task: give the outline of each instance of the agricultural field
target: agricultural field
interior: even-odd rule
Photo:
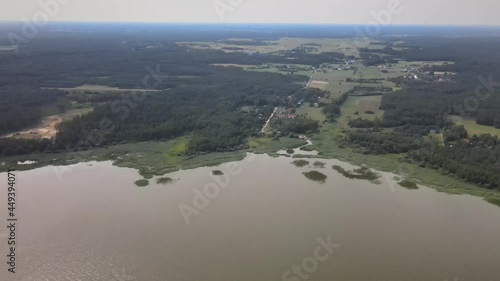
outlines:
[[[102,93],[109,92],[156,92],[160,90],[148,89],[123,89],[116,87],[111,87],[103,85],[98,85],[84,84],[82,85],[77,87],[71,88],[43,88],[46,89],[55,89],[69,92],[70,93],[96,92]]]
[[[307,119],[312,119],[320,122],[320,124],[326,120],[326,116],[322,113],[322,108],[312,107],[308,105],[304,105],[296,109],[296,114]]]
[[[280,73],[286,75],[292,75],[290,74],[297,75],[310,76],[314,73],[314,69],[309,65],[295,64],[274,64],[252,65],[228,64],[211,64],[215,66],[228,67],[236,67],[241,68],[247,71],[262,72],[276,73]]]
[[[382,96],[350,96],[346,101],[341,107],[341,116],[337,122],[339,127],[344,130],[349,129],[348,122],[353,119],[360,118],[372,120],[378,117],[382,119],[384,111],[379,109]],[[371,111],[375,114],[369,114],[364,111]]]
[[[350,91],[357,86],[375,88],[383,86],[389,88],[396,89],[396,85],[386,79],[404,76],[404,69],[392,68],[385,69],[387,73],[382,72],[383,69],[372,66],[366,66],[359,62],[350,65],[353,69],[343,70],[338,70],[339,67],[343,67],[345,65],[328,65],[324,68],[320,69],[314,76],[308,87],[317,88],[328,91],[332,94],[332,98],[338,97],[344,93]],[[373,79],[373,82],[360,81],[360,79]],[[345,80],[352,80],[352,82],[348,82]]]
[[[491,135],[500,137],[500,129],[495,128],[490,126],[481,125],[476,123],[475,120],[469,119],[465,119],[459,116],[450,116],[450,117],[453,121],[455,123],[459,125],[463,125],[467,132],[469,136],[470,137],[474,135],[474,134],[478,135],[483,134],[491,134]]]
[[[317,54],[327,52],[338,52],[343,53],[347,56],[352,56],[359,57],[359,53],[358,48],[368,47],[371,40],[362,40],[355,38],[280,38],[279,40],[267,41],[259,41],[251,39],[234,39],[223,40],[215,42],[178,42],[176,43],[182,46],[188,46],[197,49],[206,49],[221,50],[228,53],[239,52],[276,54],[285,51],[290,51],[294,49],[301,48],[312,54]],[[250,44],[255,41],[254,45]],[[241,44],[236,43],[241,42]]]
[[[355,100],[354,104],[357,114],[356,116],[363,119],[373,120],[376,118],[383,118],[384,111],[379,109],[381,104],[382,96],[364,96],[362,97],[349,97]]]
[[[352,90],[355,86],[372,88],[383,87],[398,90],[395,84],[387,79],[404,76],[412,69],[416,69],[427,66],[451,64],[452,62],[439,61],[433,62],[424,62],[420,61],[408,62],[402,61],[398,63],[375,66],[365,66],[359,61],[349,64],[350,69],[345,69],[346,64],[325,64],[315,72],[310,65],[290,64],[239,65],[235,64],[213,64],[217,66],[236,67],[251,71],[301,75],[313,77],[308,85],[309,88],[316,88],[331,92],[331,99],[323,99],[322,102],[328,102],[344,93]],[[339,52],[349,56],[359,57],[358,48],[365,47],[379,49],[385,47],[374,40],[344,39],[334,39],[286,38],[272,41],[263,41],[248,39],[231,39],[218,42],[178,42],[178,44],[197,48],[203,48],[223,50],[227,52],[256,52],[277,54],[283,51],[299,48],[305,48],[309,53]],[[370,94],[369,90],[360,90],[357,94],[361,95]],[[236,45],[239,50],[229,50],[224,48],[234,48]],[[353,81],[347,83],[348,79]],[[237,45],[239,41],[241,45]],[[340,68],[345,70],[338,70]]]

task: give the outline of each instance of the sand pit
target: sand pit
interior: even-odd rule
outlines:
[[[10,137],[18,139],[49,139],[55,137],[57,133],[57,126],[62,122],[63,118],[58,115],[55,115],[44,118],[39,126],[10,134],[4,137]]]

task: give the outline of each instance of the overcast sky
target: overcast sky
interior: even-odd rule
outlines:
[[[500,25],[499,13],[500,5],[500,0],[478,0],[474,1],[464,0],[1,0],[0,20],[20,20],[24,18],[31,19],[36,15],[43,19],[44,8],[39,3],[47,3],[68,2],[60,5],[47,17],[51,20],[58,21],[164,22],[228,23],[303,23],[326,24],[366,24],[374,20],[373,14],[382,11],[393,11],[384,14],[390,14],[390,18],[384,17],[390,24],[461,25]],[[392,2],[393,8],[388,9]]]

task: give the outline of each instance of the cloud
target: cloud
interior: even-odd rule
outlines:
[[[389,2],[397,0],[216,0],[229,3],[236,1],[242,1],[231,13],[225,14],[224,22],[245,23],[289,23],[344,24],[363,24],[371,19],[370,13],[383,9],[387,6]],[[53,20],[62,21],[78,21],[173,22],[220,22],[220,18],[213,6],[214,0],[98,0],[72,0]],[[500,2],[493,0],[463,1],[448,0],[399,0],[406,8],[400,17],[394,19],[393,24],[451,24],[468,25],[472,24],[487,25],[500,25],[500,20],[495,13],[500,7]],[[23,0],[24,1],[6,1],[0,11],[0,20],[20,20],[24,17],[30,18],[36,11],[40,0]],[[41,0],[42,1],[57,1],[55,0]]]

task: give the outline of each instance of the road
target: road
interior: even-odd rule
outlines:
[[[261,133],[265,133],[266,128],[269,126],[270,122],[276,113],[278,109],[276,106],[273,112],[269,118],[266,122],[264,126],[261,131]],[[309,85],[313,80],[314,76],[317,72],[317,70],[315,70],[311,76],[308,82],[305,87],[306,90],[309,86]]]
[[[317,72],[318,71],[314,71],[305,87],[307,89],[312,81],[313,81],[314,76]]]
[[[273,112],[269,118],[266,122],[265,125],[261,131],[261,133],[265,133],[265,129],[269,126],[271,120],[274,116],[276,113],[278,109],[278,107],[275,107],[274,111]]]

